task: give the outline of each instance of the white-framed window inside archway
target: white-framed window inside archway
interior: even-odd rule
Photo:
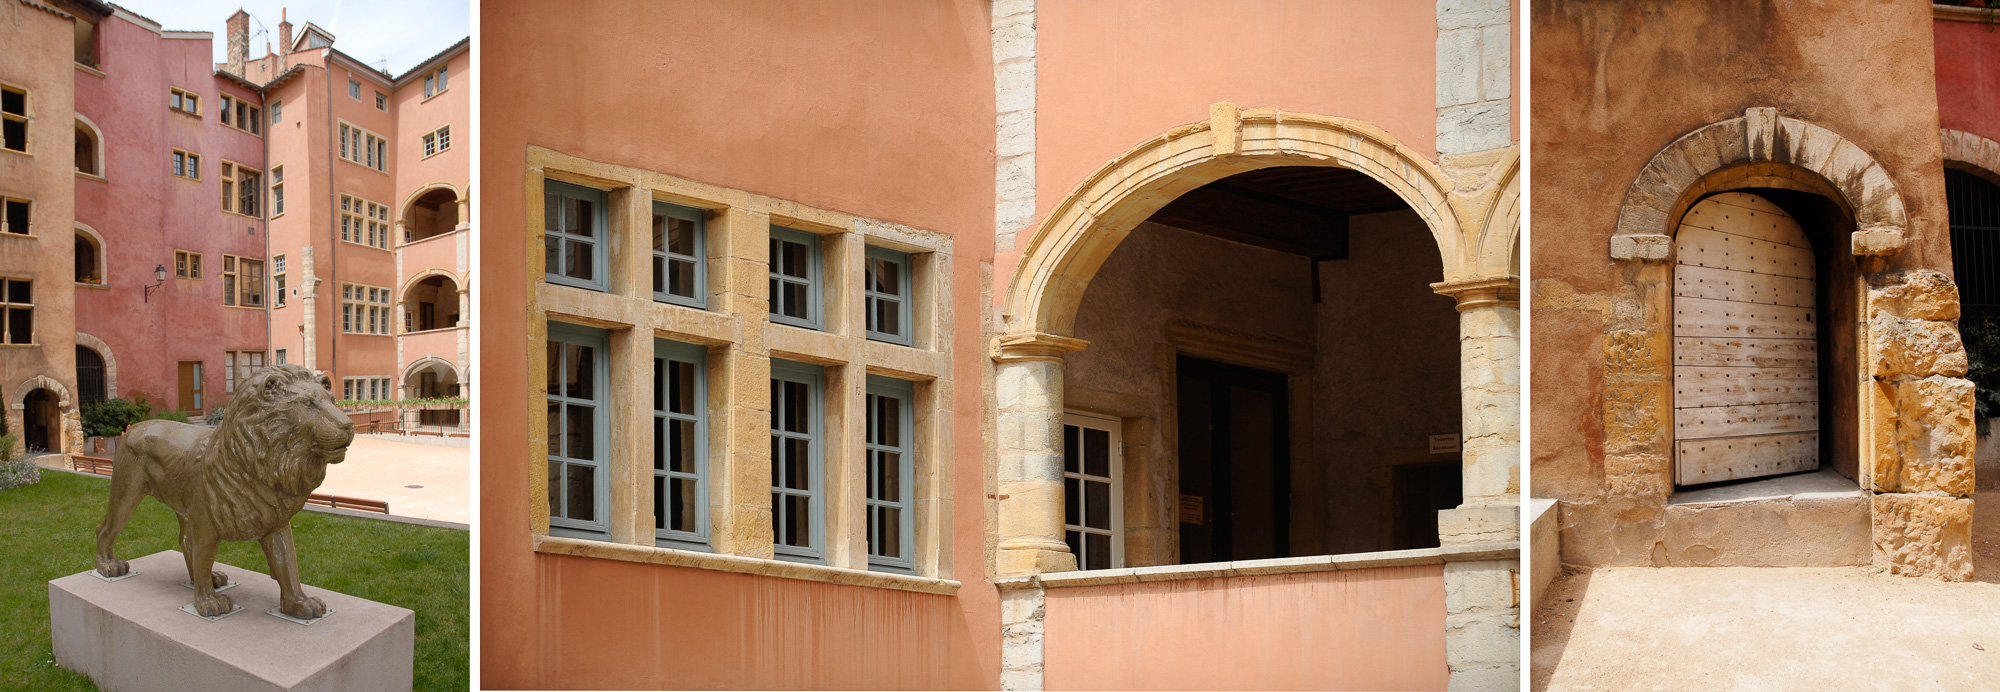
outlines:
[[[1063,438],[1065,513],[1065,539],[1077,559],[1078,569],[1119,569],[1124,563],[1122,520],[1122,456],[1119,419],[1068,410],[1064,415]]]

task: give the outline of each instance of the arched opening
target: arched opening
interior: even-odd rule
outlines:
[[[80,119],[75,122],[75,149],[74,164],[77,172],[100,177],[104,175],[101,152],[101,144],[97,131],[87,123]]]
[[[27,394],[23,402],[23,440],[29,453],[53,452],[63,453],[62,445],[60,399],[55,393],[45,388],[37,388]]]
[[[1853,379],[1839,374],[1858,370],[1855,326],[1860,319],[1857,296],[1861,273],[1849,250],[1853,223],[1842,206],[1819,194],[1788,189],[1746,188],[1706,195],[1688,207],[1676,228],[1673,274],[1673,449],[1676,486],[1694,491],[1719,483],[1746,482],[1818,472],[1823,476],[1785,481],[1822,484],[1828,488],[1854,488],[1859,476],[1857,412],[1860,392]]]
[[[405,242],[414,242],[451,232],[457,228],[459,221],[459,206],[456,193],[452,189],[442,187],[428,191],[413,201],[406,217]]]
[[[404,332],[417,332],[458,327],[460,320],[460,296],[457,284],[452,278],[442,275],[433,275],[411,285],[404,296],[405,317]]]
[[[436,359],[431,359],[406,373],[403,384],[408,397],[429,399],[461,396],[461,385],[456,371],[449,363]],[[462,417],[459,409],[419,410],[417,424],[424,426],[455,427],[460,425]]]
[[[97,239],[81,230],[75,233],[74,248],[75,282],[86,284],[102,284],[106,282],[102,250]]]
[[[102,402],[108,398],[108,383],[106,361],[97,351],[82,345],[75,346],[79,405],[83,407]]]

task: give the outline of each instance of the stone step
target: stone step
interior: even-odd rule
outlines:
[[[1710,486],[1678,492],[1670,498],[1665,517],[1664,541],[1656,550],[1654,564],[1668,566],[1822,567],[1868,565],[1871,559],[1870,499],[1857,483],[1826,467],[1816,471]]]

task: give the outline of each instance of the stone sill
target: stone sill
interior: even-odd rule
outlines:
[[[469,330],[469,325],[462,324],[457,326],[436,328],[425,330],[410,331],[397,333],[396,336],[400,337],[424,335],[443,332]]]
[[[107,76],[105,72],[95,67],[79,62],[73,62],[74,67],[78,70],[102,79]]]
[[[1992,8],[1975,8],[1949,5],[1933,4],[1933,17],[1938,20],[1989,23],[2000,23],[2000,9]]]
[[[539,553],[614,560],[803,580],[843,585],[882,588],[949,596],[954,596],[962,585],[958,581],[763,559],[648,546],[540,535],[534,535],[534,551]]]
[[[456,234],[469,230],[469,227],[463,228],[456,228],[420,239],[409,241],[404,241],[397,244],[395,249],[400,249],[416,245],[427,243],[431,241],[454,236]]]
[[[1073,587],[1336,571],[1437,564],[1452,562],[1518,559],[1520,543],[1508,542],[1440,548],[1180,565],[1176,565],[997,577],[993,582],[1002,592],[1039,587],[1048,588]]]

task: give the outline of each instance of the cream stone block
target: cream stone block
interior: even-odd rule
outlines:
[[[1451,670],[1450,690],[1513,689],[1519,680],[1520,609],[1518,561],[1447,562],[1444,569],[1446,612],[1446,661]]]
[[[1960,318],[1960,300],[1956,284],[1949,276],[1934,270],[1915,270],[1887,275],[1871,280],[1867,299],[1869,314],[1883,313],[1912,320],[1955,320]]]
[[[830,333],[771,322],[764,322],[762,330],[765,336],[765,346],[771,356],[823,365],[839,364],[855,360],[859,340]]]
[[[1926,577],[1951,581],[1962,581],[1972,578],[1974,569],[1971,540],[1973,501],[1968,499],[1897,493],[1884,493],[1873,496],[1873,524],[1874,564],[1894,574]]]
[[[1869,438],[1876,443],[1873,472],[1869,475],[1877,492],[1940,492],[1961,497],[1971,496],[1974,485],[1973,455],[1977,443],[1973,417],[1975,388],[1969,380],[1935,376],[1917,379],[1877,380],[1870,389],[1877,398]]]
[[[1950,321],[1904,319],[1885,312],[1879,312],[1870,317],[1868,333],[1870,341],[1867,352],[1871,355],[1871,374],[1876,377],[1948,375],[1955,377],[1966,375],[1969,364],[1956,324]]]

